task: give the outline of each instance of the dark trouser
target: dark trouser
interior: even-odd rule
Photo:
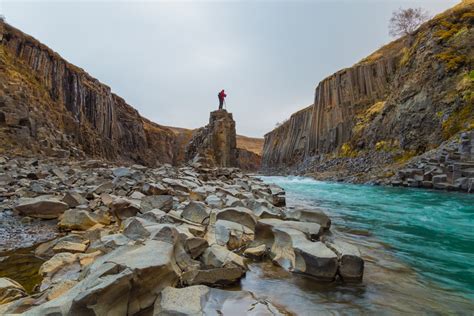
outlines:
[[[221,110],[223,108],[224,98],[220,98],[219,96],[219,110]]]

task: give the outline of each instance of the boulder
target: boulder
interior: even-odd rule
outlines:
[[[193,222],[201,224],[207,219],[208,219],[210,214],[210,210],[207,208],[205,204],[201,202],[191,201],[190,203],[185,206],[181,214],[181,218],[182,217],[192,222]]]
[[[64,267],[73,263],[77,260],[77,256],[78,255],[67,252],[62,252],[64,253],[59,253],[55,255],[47,261],[42,264],[39,270],[39,274],[45,276],[50,276],[52,275]]]
[[[252,258],[259,258],[265,255],[267,249],[265,244],[262,244],[258,246],[245,249],[244,254],[244,256]]]
[[[20,284],[13,280],[8,278],[4,277],[0,278],[0,305],[8,303],[23,297],[27,295],[25,289]]]
[[[178,315],[193,315],[197,316],[208,315],[247,315],[276,316],[290,314],[288,313],[283,313],[270,302],[264,299],[256,297],[253,293],[245,291],[228,291],[220,289],[212,288],[202,285],[197,285],[179,289],[170,287],[165,288],[157,299],[154,306],[153,316]]]
[[[67,192],[62,201],[68,204],[70,208],[73,208],[80,205],[86,205],[88,204],[88,200],[83,197],[80,193],[76,192]]]
[[[82,243],[77,243],[63,240],[59,242],[53,247],[53,251],[56,253],[64,252],[75,253],[83,253],[87,249],[87,245]]]
[[[186,272],[181,275],[181,283],[188,285],[197,285],[201,284],[206,285],[229,285],[234,283],[238,281],[245,273],[244,269],[237,267],[225,267],[223,268],[213,268],[205,270],[193,270]]]
[[[218,208],[222,207],[223,204],[222,201],[217,195],[212,194],[208,196],[207,196],[205,200],[206,204],[212,208]]]
[[[164,195],[168,194],[168,190],[169,191],[165,186],[160,183],[144,183],[141,190],[143,194],[150,195]]]
[[[226,246],[230,249],[237,249],[248,244],[254,240],[254,233],[251,229],[244,225],[238,223],[225,220],[217,220],[215,224],[215,230],[214,228],[216,243],[222,246]]]
[[[175,269],[173,250],[174,246],[168,243],[153,240],[149,240],[140,245],[128,245],[120,247],[101,257],[87,267],[82,279],[66,293],[50,301],[29,310],[25,315],[50,315],[55,314],[64,315],[134,315],[144,311],[151,307],[159,293],[167,286],[174,286],[178,279]]]
[[[70,208],[67,203],[61,201],[56,197],[48,195],[44,195],[34,198],[28,198],[20,199],[19,204],[14,208],[21,214],[25,216],[40,218],[45,219],[50,219],[59,217],[63,212]]]
[[[305,210],[299,209],[294,210],[288,210],[285,213],[285,218],[291,220],[299,221],[304,222],[311,222],[319,224],[322,228],[322,229],[326,231],[330,229],[331,223],[330,219],[323,211],[314,209]]]
[[[141,201],[140,207],[142,212],[147,212],[153,209],[159,209],[165,212],[169,212],[172,209],[173,205],[173,197],[169,195],[151,195],[143,198]]]
[[[229,267],[237,266],[242,268],[246,268],[245,259],[242,257],[230,251],[225,247],[215,244],[207,248],[202,255],[202,262],[208,267],[213,267],[217,268],[224,267]]]
[[[61,217],[60,221],[58,225],[61,229],[68,230],[86,230],[92,227],[101,222],[104,223],[108,223],[106,219],[94,213],[84,210],[74,209],[70,209],[65,212]]]
[[[140,213],[140,205],[136,202],[134,200],[130,200],[125,198],[119,198],[113,200],[110,205],[111,209],[111,210],[116,217],[120,220],[122,220],[130,217],[135,216],[139,213]]]
[[[331,281],[335,278],[338,267],[338,255],[330,249],[323,243],[319,241],[312,241],[310,237],[313,230],[311,226],[307,226],[307,224],[319,225],[315,223],[289,222],[270,219],[260,220],[257,229],[257,240],[265,242],[270,249],[270,256],[274,262],[281,266],[289,271],[307,274],[324,281]],[[299,223],[305,225],[299,225],[294,223]]]
[[[357,247],[348,243],[339,240],[327,241],[326,245],[338,255],[339,261],[339,268],[338,272],[341,277],[344,281],[361,281],[363,277],[364,267],[364,261],[361,257],[361,253]]]
[[[252,211],[246,208],[242,207],[232,207],[230,208],[226,208],[218,212],[216,216],[216,220],[225,220],[238,223],[245,226],[254,232],[257,221],[255,216]]]
[[[184,244],[186,251],[190,254],[191,258],[195,259],[196,258],[200,256],[208,247],[209,246],[207,240],[203,238],[197,237],[193,237],[185,240],[185,244]]]

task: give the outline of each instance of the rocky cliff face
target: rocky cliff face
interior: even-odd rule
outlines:
[[[235,121],[234,121],[231,113],[229,113],[225,110],[212,111],[210,115],[209,124],[197,131],[186,149],[186,160],[199,160],[204,163],[211,166],[228,167],[237,167],[237,151],[236,140]]]
[[[57,54],[31,37],[3,22],[1,26],[0,108],[1,150],[8,153],[15,151],[19,154],[38,154],[68,156],[91,156],[114,160],[132,161],[153,166],[158,162],[173,162],[174,158],[173,146],[175,139],[172,130],[143,119],[136,110],[126,103],[123,99],[112,93],[110,88],[90,76],[81,69],[68,63]]]
[[[93,78],[81,69],[67,62],[56,53],[33,38],[0,21],[0,154],[35,156],[51,156],[80,158],[93,157],[117,161],[134,162],[151,166],[161,163],[182,164],[185,160],[185,149],[197,131],[187,129],[161,126],[144,118],[121,98],[113,93],[110,88]],[[242,148],[238,166],[252,170],[259,169],[262,140],[240,137]],[[227,153],[220,154],[216,152],[218,163],[236,165],[234,158],[229,158]],[[235,156],[235,122],[233,129],[234,145],[232,155]],[[246,148],[251,147],[250,152]]]
[[[322,81],[316,88],[314,104],[294,114],[288,121],[266,135],[263,156],[263,169],[268,170],[299,170],[305,173],[346,170],[344,176],[351,174],[349,165],[357,159],[365,161],[362,169],[356,168],[358,173],[365,174],[376,165],[386,165],[402,163],[412,157],[437,147],[444,141],[474,127],[473,86],[474,75],[472,71],[474,62],[473,43],[474,5],[472,1],[467,1],[425,23],[411,38],[402,38],[387,45],[352,67],[338,72]],[[341,163],[328,163],[340,159]]]

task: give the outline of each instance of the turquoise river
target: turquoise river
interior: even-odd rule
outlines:
[[[424,190],[323,182],[301,177],[261,177],[265,182],[278,184],[286,190],[288,207],[323,209],[332,219],[332,231],[337,237],[359,246],[366,264],[363,283],[357,284],[345,284],[341,283],[323,284],[302,276],[292,275],[270,264],[253,264],[247,276],[241,283],[241,288],[266,296],[298,315],[333,314],[339,315],[378,314],[444,315],[448,314],[473,315],[474,308],[474,195]]]

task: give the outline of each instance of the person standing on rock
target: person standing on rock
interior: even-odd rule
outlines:
[[[218,95],[219,103],[219,110],[222,110],[223,108],[224,100],[227,95],[226,94],[223,88],[219,93]]]

